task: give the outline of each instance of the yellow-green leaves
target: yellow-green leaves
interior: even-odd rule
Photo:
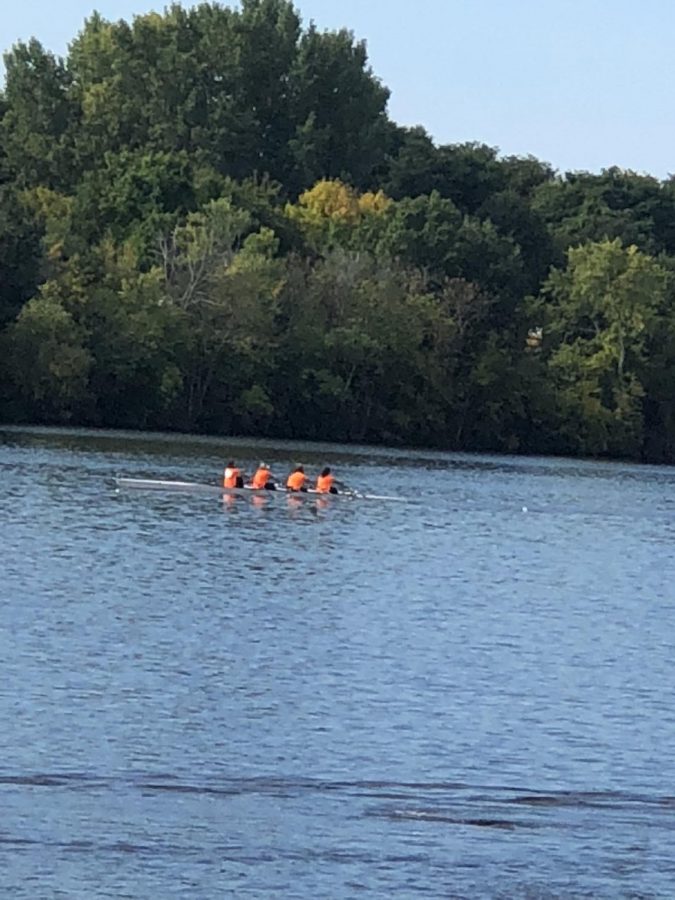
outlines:
[[[286,205],[286,215],[300,227],[309,245],[315,249],[324,250],[336,245],[349,246],[353,235],[357,228],[369,219],[382,216],[391,205],[392,201],[381,191],[361,193],[339,180],[324,179],[318,182],[309,190],[302,193],[297,203]]]
[[[641,402],[644,392],[641,380],[647,340],[655,328],[666,297],[667,274],[657,261],[632,246],[624,248],[619,239],[583,245],[569,250],[567,269],[553,272],[544,288],[539,310],[547,319],[547,329],[553,344],[548,361],[549,370],[557,385],[563,428],[573,447],[594,453],[611,452],[631,455],[636,452],[642,439]]]

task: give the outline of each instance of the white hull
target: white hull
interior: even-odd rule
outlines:
[[[138,478],[116,477],[115,482],[117,488],[125,488],[160,491],[172,491],[214,494],[219,495],[260,496],[273,497],[277,495],[301,499],[335,499],[339,498],[354,499],[387,500],[396,501],[404,498],[370,495],[349,491],[333,494],[320,493],[313,489],[301,492],[291,492],[282,487],[278,487],[274,490],[256,489],[250,487],[236,488],[226,488],[220,485],[172,480],[142,479]]]
[[[147,490],[166,491],[180,491],[194,493],[208,493],[222,495],[267,495],[275,492],[266,490],[249,488],[226,488],[221,485],[171,480],[139,479],[135,478],[117,477],[115,481],[117,487]]]

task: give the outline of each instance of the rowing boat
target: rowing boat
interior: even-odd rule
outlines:
[[[117,477],[115,481],[117,487],[146,490],[165,491],[176,491],[196,493],[207,493],[221,495],[264,495],[272,492],[263,489],[243,488],[226,488],[221,485],[173,480],[163,480]]]
[[[115,477],[116,488],[162,491],[172,491],[220,495],[259,496],[273,497],[277,495],[301,499],[328,499],[341,498],[365,500],[399,501],[404,498],[359,493],[355,491],[343,491],[337,494],[321,493],[311,488],[306,491],[294,492],[279,486],[274,490],[258,489],[247,486],[240,488],[228,488],[218,485],[197,482],[121,477]]]

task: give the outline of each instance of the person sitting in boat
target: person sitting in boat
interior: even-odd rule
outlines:
[[[273,476],[268,465],[262,461],[252,479],[251,486],[254,489],[258,489],[275,490],[276,488]]]
[[[321,472],[316,481],[316,491],[319,493],[326,493],[337,494],[338,491],[334,484],[335,480],[334,476],[332,475],[330,467],[325,467]]]
[[[286,485],[287,490],[294,492],[300,491],[305,492],[308,490],[307,483],[307,477],[304,472],[304,467],[299,464],[287,478]]]
[[[244,488],[244,477],[241,469],[236,466],[234,460],[229,460],[224,471],[223,483],[223,487],[228,488]]]

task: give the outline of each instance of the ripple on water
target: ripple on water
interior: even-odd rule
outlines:
[[[3,819],[0,825],[0,888],[11,897],[354,896],[672,897],[673,799],[667,764],[675,752],[672,650],[675,635],[672,470],[651,467],[330,447],[269,446],[182,438],[12,432],[0,446],[3,557],[0,697]],[[361,503],[291,506],[282,498],[226,503],[208,496],[114,492],[112,475],[213,480],[230,451],[249,466],[263,454],[280,471],[300,456],[312,467],[328,462],[351,484],[378,494],[413,495],[411,504]]]

